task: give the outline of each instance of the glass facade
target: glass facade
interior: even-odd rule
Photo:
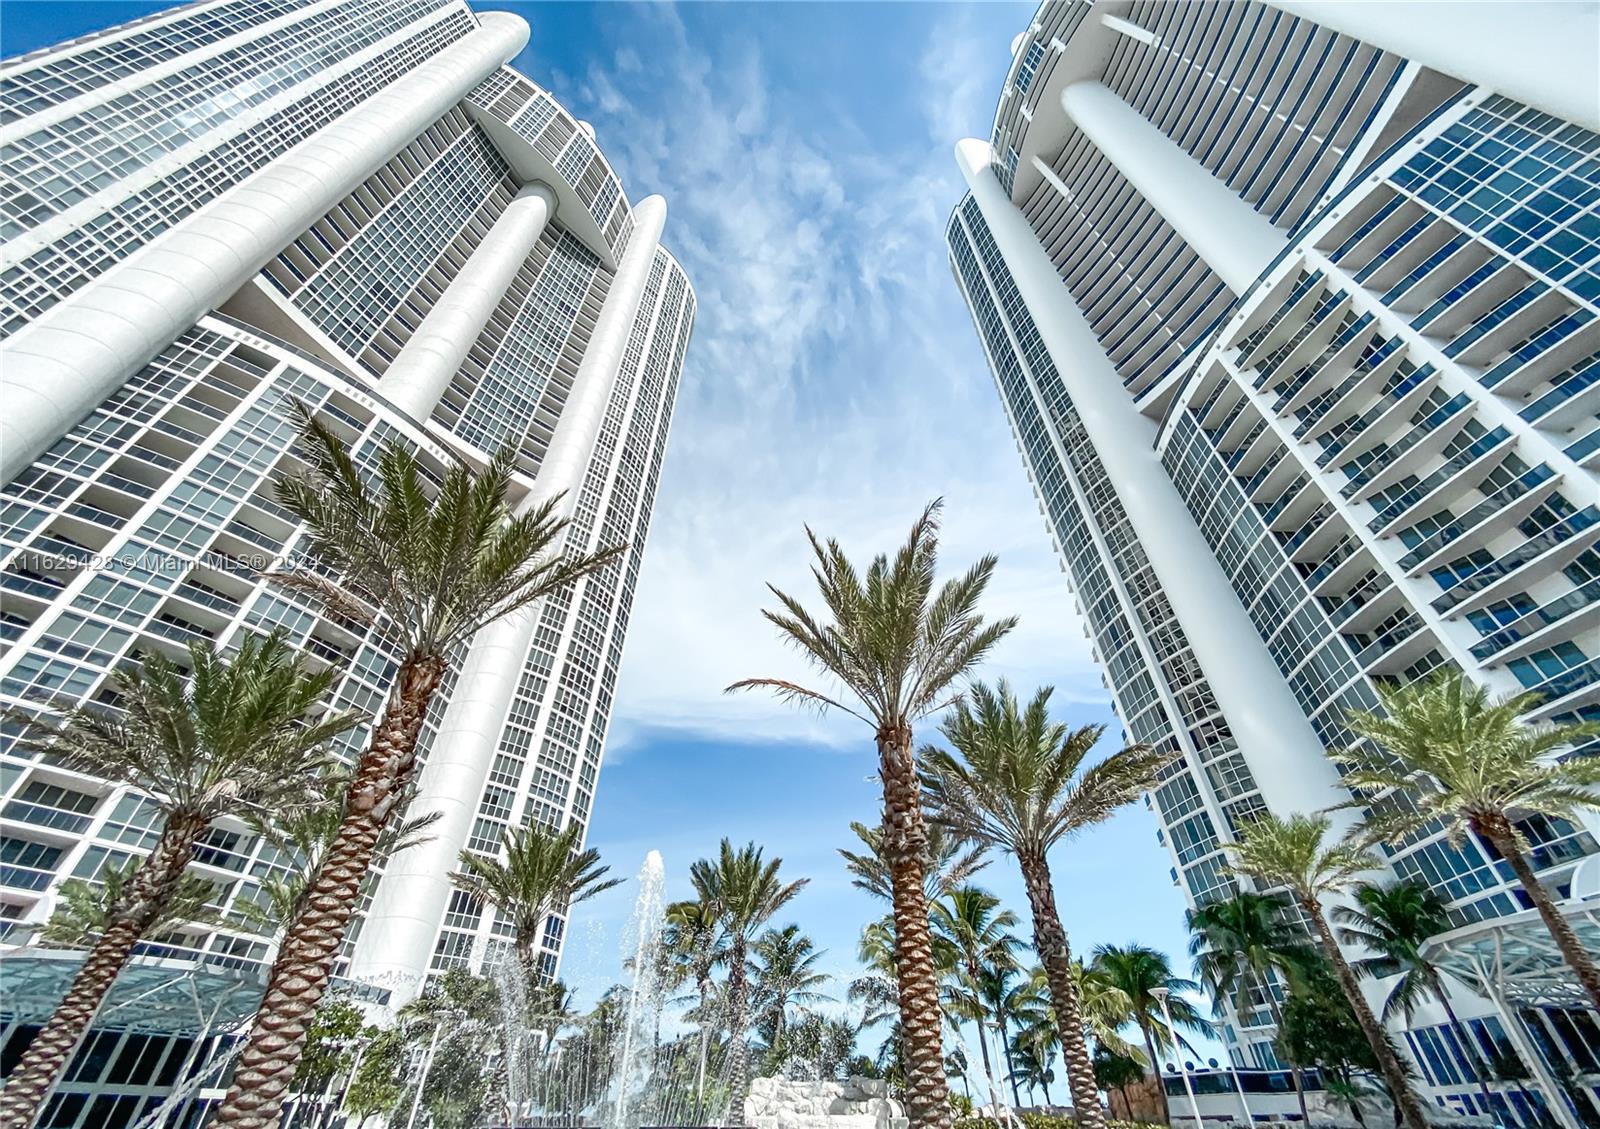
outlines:
[[[630,546],[617,563],[536,609],[539,624],[493,747],[481,750],[488,777],[464,849],[495,853],[507,825],[589,825],[629,614],[696,305],[688,278],[665,248],[640,245],[642,274],[617,273],[634,231],[633,207],[585,129],[541,89],[510,70],[483,64],[468,97],[373,161],[371,175],[281,246],[256,279],[173,339],[0,490],[0,706],[37,711],[96,701],[114,706],[107,676],[150,650],[182,660],[191,641],[234,647],[244,634],[283,630],[311,664],[339,672],[331,703],[375,715],[386,703],[399,657],[387,641],[266,582],[261,570],[298,549],[303,532],[274,499],[273,480],[297,466],[288,400],[305,402],[367,462],[390,439],[414,448],[436,474],[463,449],[515,448],[520,487],[534,481],[579,380],[608,382],[609,400],[572,487],[574,544]],[[71,312],[74,292],[248,177],[375,92],[475,31],[476,17],[458,0],[224,0],[180,10],[6,63],[8,182],[15,193],[0,286],[8,333],[52,306]],[[91,880],[151,848],[160,812],[138,792],[24,755],[9,734],[0,751],[0,939],[49,917],[61,881]],[[473,254],[527,183],[540,180],[565,203],[493,301],[463,362],[438,379],[443,392],[425,418],[409,418],[386,402],[381,380],[431,310],[469,273]],[[261,884],[299,865],[243,824],[223,818],[196,848],[191,870],[211,883],[222,924],[185,926],[138,951],[212,972],[259,976],[275,931],[246,912],[267,905]],[[87,1042],[48,1116],[61,1127],[128,1125],[154,1107],[175,1080],[206,1070],[219,1046],[113,1024]],[[430,971],[493,959],[505,927],[458,897],[414,958],[418,982],[386,985],[377,994],[401,1003]],[[335,974],[351,972],[383,873],[370,875]],[[423,726],[424,759],[439,733],[464,646]],[[0,1011],[2,1053],[20,1053],[30,1019]],[[546,927],[546,966],[554,973],[566,922],[555,916]],[[364,726],[340,738],[340,755],[357,756],[369,735]],[[603,333],[606,341],[616,368],[586,363]]]
[[[1074,426],[1075,381],[1112,381],[1144,420],[1126,441],[1148,443],[1249,624],[1248,646],[1262,648],[1323,749],[1349,744],[1345,711],[1378,707],[1378,688],[1457,668],[1497,693],[1536,690],[1535,719],[1600,718],[1600,585],[1599,308],[1600,136],[1550,114],[1412,64],[1393,52],[1257,2],[1205,5],[1141,0],[1110,22],[1085,19],[1086,5],[1046,2],[1020,40],[995,119],[989,170],[1002,186],[1001,204],[963,200],[947,228],[951,259],[1127,735],[1182,752],[1181,764],[1150,798],[1178,881],[1192,905],[1232,892],[1218,852],[1250,814],[1280,804],[1252,778],[1222,710],[1185,643],[1215,628],[1203,609],[1138,610],[1153,582],[1119,492],[1150,487],[1106,478],[1095,451],[1108,432]],[[1187,238],[1181,186],[1153,182],[1131,147],[1109,156],[1057,106],[1068,82],[1096,82],[1155,128],[1141,143],[1233,192],[1263,243],[1282,247],[1241,291]],[[1462,929],[1524,911],[1528,902],[1495,852],[1469,837],[1459,848],[1426,833],[1389,851],[1392,873],[1438,889]],[[1523,824],[1545,882],[1561,895],[1577,862],[1597,851],[1593,829],[1536,819]],[[1036,321],[1058,316],[1069,305],[1103,347],[1102,363],[1066,365],[1037,343]],[[1447,1046],[1419,1028],[1411,1042],[1435,1098],[1475,1113],[1474,1080],[1444,1067]],[[1247,1017],[1225,1002],[1237,1060],[1271,1067],[1264,990]],[[1528,1087],[1500,1086],[1495,1113],[1533,1125],[1543,1100]],[[990,233],[995,208],[1015,208],[1038,247],[998,246]],[[1012,274],[1044,269],[1041,250],[1061,282],[1058,295],[1041,282],[1025,305]],[[1594,1017],[1544,1007],[1521,1017],[1548,1033]],[[1501,1020],[1465,1007],[1478,1038],[1491,1039]],[[1569,1047],[1568,1074],[1590,1070]]]

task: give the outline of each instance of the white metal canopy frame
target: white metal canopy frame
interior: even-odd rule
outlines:
[[[1589,1000],[1536,910],[1529,910],[1514,915],[1468,926],[1437,936],[1424,949],[1424,955],[1434,961],[1440,970],[1468,985],[1493,1003],[1508,1038],[1544,1095],[1550,1111],[1562,1129],[1580,1129],[1580,1123],[1567,1095],[1524,1028],[1519,1008],[1589,1008]],[[1579,895],[1557,905],[1587,951],[1600,953],[1600,896]],[[1574,876],[1574,886],[1581,888],[1587,878]]]

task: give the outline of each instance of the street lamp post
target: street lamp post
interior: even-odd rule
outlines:
[[[1190,1102],[1191,1112],[1197,1129],[1203,1129],[1203,1124],[1187,1064],[1183,1062],[1178,1042],[1178,1036],[1171,1017],[1169,1002],[1170,990],[1163,986],[1153,989],[1151,994],[1158,1000],[1162,1008],[1163,1016],[1181,1071],[1187,1096]],[[1164,1087],[1158,1063],[1156,1069],[1158,1083]]]
[[[1223,1047],[1229,1071],[1233,1079],[1244,1116],[1244,1124],[1248,1126],[1253,1124],[1253,1115],[1248,1103],[1242,1082],[1225,1037],[1226,1024],[1222,1021],[1213,1021],[1211,1025]]]

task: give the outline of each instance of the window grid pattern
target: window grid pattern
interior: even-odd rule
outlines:
[[[14,194],[0,199],[9,220],[4,236],[10,238],[185,145],[224,127],[249,111],[444,6],[449,0],[348,0],[256,37],[156,80],[140,85],[14,140],[0,152],[0,170]]]
[[[369,61],[366,65],[331,79],[316,92],[243,131],[226,138],[170,174],[141,187],[17,263],[0,270],[0,335],[9,336],[29,320],[46,310],[347,110],[472,29],[471,18],[459,12],[454,12]]]

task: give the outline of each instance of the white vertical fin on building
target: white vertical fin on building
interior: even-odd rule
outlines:
[[[453,885],[450,876],[468,839],[499,743],[501,730],[520,681],[540,614],[537,604],[487,626],[473,639],[421,776],[412,814],[440,813],[427,842],[395,856],[378,888],[352,963],[352,977],[392,988],[396,1007],[419,992]],[[634,227],[532,489],[522,505],[524,512],[564,493],[567,514],[582,487],[650,272],[666,217],[665,200],[651,195],[633,208]]]
[[[1236,295],[1244,294],[1264,268],[1286,247],[1286,236],[1113,91],[1097,81],[1085,81],[1066,86],[1061,95],[1062,108],[1077,127]]]
[[[519,52],[530,34],[527,23],[518,16],[496,12],[482,15],[480,28],[409,72],[56,305],[0,345],[0,396],[6,407],[0,422],[0,481],[9,481],[195,321],[233,294],[284,247],[483,80]]]
[[[418,422],[426,422],[511,283],[535,247],[555,210],[556,196],[550,187],[538,181],[525,185],[506,208],[378,382],[378,391],[394,406]]]
[[[991,171],[988,142],[969,138],[956,145],[957,161],[1044,343],[1069,390],[1075,408],[1205,673],[1268,807],[1275,812],[1317,811],[1346,798],[1335,770],[1154,450],[1154,426],[1139,412],[1025,217],[1014,207]]]

